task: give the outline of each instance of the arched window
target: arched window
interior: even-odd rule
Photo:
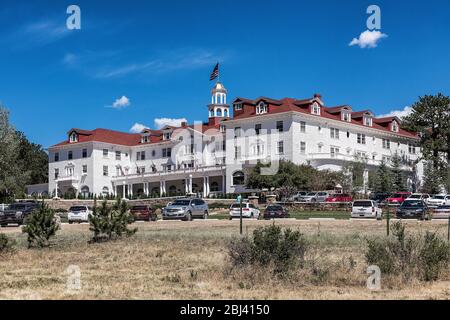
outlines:
[[[267,105],[263,102],[261,101],[256,108],[256,113],[259,114],[263,114],[268,112]]]
[[[219,184],[216,182],[212,182],[210,186],[210,191],[213,192],[218,192],[219,190]]]
[[[228,117],[228,111],[226,108],[224,111],[224,117]]]
[[[245,181],[245,176],[243,172],[242,171],[238,171],[234,173],[232,177],[232,181],[233,185],[243,185]]]
[[[214,110],[210,110],[210,117],[214,117]]]
[[[216,116],[218,117],[222,117],[222,109],[220,108],[219,107],[216,111]]]
[[[107,196],[109,196],[109,188],[105,186],[106,187],[103,187],[102,191],[102,195],[106,197]]]
[[[88,198],[89,196],[90,191],[88,186],[83,186],[81,189],[81,194],[83,198]]]

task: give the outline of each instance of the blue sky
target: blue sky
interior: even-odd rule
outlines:
[[[323,95],[326,105],[350,104],[355,109],[370,109],[379,115],[403,109],[413,103],[421,95],[442,92],[448,95],[450,90],[450,3],[444,0],[412,1],[373,1],[340,0],[292,1],[279,0],[177,1],[94,1],[18,1],[2,0],[0,7],[0,102],[10,109],[13,124],[33,141],[47,147],[64,139],[66,131],[73,127],[92,129],[99,127],[128,131],[136,122],[155,128],[155,118],[186,118],[190,121],[206,119],[211,86],[209,75],[217,60],[221,62],[221,79],[229,91],[229,100],[239,96],[253,98],[258,96],[307,98],[318,92]],[[382,32],[388,36],[380,40],[375,48],[362,48],[348,44],[366,30],[367,6],[375,4],[381,8]],[[81,30],[66,30],[66,9],[72,3],[81,7]],[[113,103],[122,97],[128,98],[121,100],[123,108],[113,108]]]

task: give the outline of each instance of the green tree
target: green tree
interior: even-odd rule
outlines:
[[[59,224],[57,220],[53,211],[47,206],[43,201],[39,208],[40,209],[35,210],[31,215],[26,218],[26,225],[22,228],[23,233],[27,233],[28,237],[28,246],[31,247],[35,246],[39,248],[46,247],[50,245],[49,239],[54,236],[59,229]]]
[[[43,146],[30,142],[22,132],[16,130],[16,135],[19,141],[19,152],[20,166],[24,169],[21,169],[25,171],[29,170],[30,172],[29,178],[25,184],[39,184],[48,182],[48,155],[42,147]]]
[[[383,159],[381,163],[378,167],[376,172],[377,178],[377,182],[375,186],[375,190],[376,192],[387,193],[391,192],[393,190],[392,181],[392,176],[390,168],[389,168],[384,160]]]
[[[422,191],[425,193],[433,194],[437,194],[441,192],[440,174],[434,167],[433,162],[429,162],[425,164],[424,171],[424,178],[422,187]]]
[[[9,124],[9,112],[4,107],[0,106],[0,201],[4,201],[23,193],[25,185],[30,175],[30,171],[21,166],[20,151],[20,143],[18,139],[14,128]]]
[[[450,153],[450,97],[444,95],[440,93],[436,95],[427,95],[420,97],[418,101],[412,105],[412,113],[402,119],[402,126],[407,129],[418,132],[421,138],[421,147],[422,155],[425,160],[433,162],[434,171],[438,174],[438,179],[442,185],[450,186],[450,175],[449,171]]]
[[[391,161],[391,168],[392,184],[392,188],[396,191],[406,191],[407,189],[405,178],[405,174],[403,170],[401,169],[402,165],[402,160],[400,156],[396,153],[392,158]]]

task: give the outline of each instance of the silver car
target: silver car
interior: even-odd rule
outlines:
[[[173,202],[168,204],[163,210],[162,214],[163,220],[177,220],[190,221],[196,218],[207,219],[209,214],[209,209],[208,205],[204,200],[196,198],[185,198],[181,199],[178,199]]]
[[[300,202],[325,202],[326,198],[330,195],[329,194],[328,192],[311,192],[304,196],[300,197]]]

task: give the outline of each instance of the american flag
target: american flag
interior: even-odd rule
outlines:
[[[217,63],[212,73],[211,72],[210,81],[211,81],[215,79],[219,76],[219,63]]]

